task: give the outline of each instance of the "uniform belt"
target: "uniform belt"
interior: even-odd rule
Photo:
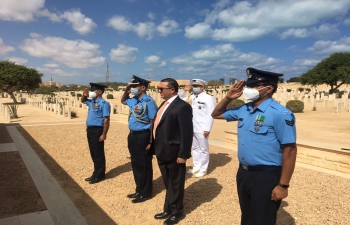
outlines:
[[[141,131],[130,131],[130,133],[135,134],[139,134],[148,133],[151,131],[149,130],[145,130]]]
[[[280,166],[268,166],[264,165],[252,166],[245,165],[240,163],[240,168],[244,169],[242,170],[253,171],[277,171],[281,170],[282,167]]]
[[[103,128],[103,126],[89,126],[86,128],[91,129]]]

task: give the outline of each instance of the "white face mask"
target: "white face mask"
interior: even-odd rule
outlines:
[[[193,87],[193,93],[195,94],[199,94],[201,90],[200,91],[200,87]]]
[[[266,88],[268,86],[264,86],[266,87],[263,87],[259,89],[258,89],[247,87],[243,90],[243,94],[246,100],[250,101],[254,101],[258,99],[260,95],[259,94],[259,90]]]
[[[134,96],[138,96],[140,93],[139,89],[137,88],[131,88],[130,91]]]
[[[97,95],[95,92],[89,91],[89,97],[93,99],[95,99]]]

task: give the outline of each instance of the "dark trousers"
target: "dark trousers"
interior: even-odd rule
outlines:
[[[92,175],[93,177],[100,178],[105,176],[106,164],[104,149],[104,142],[105,141],[99,142],[99,137],[102,135],[103,131],[103,127],[87,127],[87,136],[90,152],[90,154],[94,164],[94,171]]]
[[[163,181],[166,188],[166,194],[164,206],[164,212],[168,212],[172,215],[179,215],[183,213],[184,186],[185,184],[186,164],[179,164],[176,162],[167,163],[163,163],[158,161],[158,163],[162,176]]]
[[[281,201],[275,201],[271,200],[271,195],[272,191],[278,184],[281,174],[281,170],[267,171],[247,171],[239,167],[237,174],[236,180],[240,206],[242,214],[241,217],[241,225],[272,225],[276,224],[277,212],[280,206]]]
[[[144,132],[142,133],[129,133],[128,138],[128,147],[131,157],[132,169],[136,186],[136,193],[140,193],[143,196],[151,196],[152,192],[153,173],[152,162],[152,155],[145,150],[147,146],[150,141],[150,132]]]

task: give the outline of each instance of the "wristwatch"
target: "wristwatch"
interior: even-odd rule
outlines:
[[[288,189],[290,185],[286,185],[284,184],[278,183],[278,187],[279,186],[283,188]]]

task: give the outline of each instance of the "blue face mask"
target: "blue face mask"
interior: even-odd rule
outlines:
[[[134,96],[138,96],[140,93],[139,89],[137,88],[131,88],[130,91]]]
[[[199,94],[201,90],[200,91],[200,87],[193,87],[193,93],[195,94]]]

